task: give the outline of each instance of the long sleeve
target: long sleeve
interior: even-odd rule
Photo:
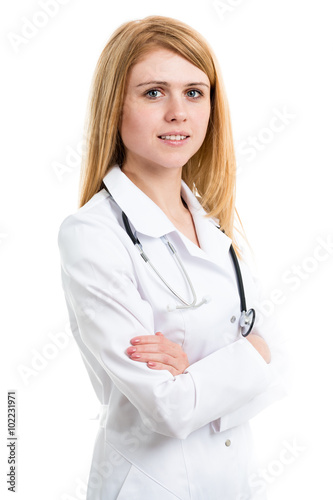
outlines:
[[[253,306],[256,311],[256,321],[253,329],[253,333],[263,338],[266,342],[270,349],[271,355],[271,360],[267,367],[270,372],[270,382],[263,391],[259,393],[245,404],[211,423],[215,432],[221,432],[231,427],[239,425],[252,418],[265,408],[274,402],[284,397],[289,393],[292,379],[291,372],[290,361],[288,353],[288,339],[285,331],[282,329],[276,313],[272,315],[269,313],[265,314],[263,305],[266,300],[263,293],[260,281],[250,273],[248,265],[241,263],[243,277],[247,290],[251,289],[253,296]]]
[[[67,302],[75,315],[80,337],[92,356],[108,375],[114,384],[138,410],[143,421],[154,432],[183,439],[197,429],[211,422],[219,420],[215,430],[229,427],[255,413],[255,409],[263,406],[260,398],[270,386],[274,385],[274,371],[244,337],[214,352],[189,366],[185,373],[174,377],[166,370],[150,370],[145,364],[131,360],[125,351],[134,336],[155,334],[153,312],[149,303],[141,297],[129,253],[119,238],[110,236],[103,225],[70,215],[61,226],[58,239],[61,258],[63,286]]]

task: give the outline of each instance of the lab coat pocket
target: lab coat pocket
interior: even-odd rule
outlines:
[[[143,472],[137,468],[132,463],[132,465],[120,491],[116,499],[119,500],[145,500],[149,499],[170,500],[181,499],[169,491]]]

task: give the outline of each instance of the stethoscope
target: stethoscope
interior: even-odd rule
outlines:
[[[161,237],[162,240],[179,266],[191,291],[193,298],[192,302],[188,302],[176,292],[154,266],[147,255],[144,251],[141,243],[137,237],[133,234],[127,215],[122,210],[122,217],[127,234],[131,239],[134,245],[138,250],[144,262],[148,264],[154,272],[164,284],[181,303],[173,307],[168,305],[168,310],[180,309],[197,308],[210,301],[210,297],[206,296],[202,298],[201,302],[197,303],[197,297],[191,280],[175,248],[170,242],[165,235]],[[236,274],[238,290],[240,298],[240,308],[241,314],[239,324],[242,336],[245,337],[251,332],[255,321],[255,310],[252,308],[247,310],[244,288],[242,276],[236,253],[232,245],[230,245],[230,251]],[[115,201],[104,182],[102,184],[111,197],[111,199]],[[220,226],[216,226],[219,230],[220,230]]]

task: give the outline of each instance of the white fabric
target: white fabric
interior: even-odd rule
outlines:
[[[80,350],[98,399],[102,405],[101,426],[97,436],[88,487],[88,500],[138,499],[227,500],[264,499],[266,494],[253,485],[252,439],[248,421],[262,409],[285,394],[284,359],[279,346],[279,334],[268,328],[254,328],[254,332],[265,338],[271,349],[272,360],[269,365],[239,332],[240,304],[235,273],[229,251],[231,240],[216,228],[215,221],[204,217],[205,213],[197,199],[182,180],[181,191],[194,220],[200,248],[178,231],[160,208],[147,196],[115,164],[103,179],[114,199],[103,189],[79,210],[64,220],[59,231],[63,286],[73,334]],[[131,360],[125,352],[132,338],[139,335],[153,335],[158,331],[181,345],[187,354],[190,364],[185,373],[174,377],[166,370],[152,370],[144,363]],[[125,212],[145,251],[154,265],[181,296],[191,300],[190,290],[180,270],[160,237],[166,235],[176,249],[191,279],[199,301],[207,294],[212,300],[196,309],[167,310],[167,306],[178,301],[143,260],[124,229],[120,210]],[[255,307],[257,290],[248,268],[242,261],[241,266],[248,307]]]

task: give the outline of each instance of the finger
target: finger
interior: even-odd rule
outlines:
[[[131,339],[130,342],[133,345],[155,343],[161,343],[161,341],[166,340],[164,336],[159,332],[157,332],[161,335],[150,335],[138,336]]]
[[[135,347],[140,349],[144,351],[141,346],[148,346],[148,351],[151,345],[156,345],[161,346],[161,351],[173,353],[173,352],[177,353],[181,347],[176,343],[164,337],[164,336],[161,332],[157,332],[156,335],[152,336],[148,335],[135,337],[129,341]]]
[[[181,349],[179,345],[175,343],[164,337],[164,336],[161,332],[157,332],[157,334],[153,336],[148,335],[136,337],[130,340],[133,347],[128,348],[128,352],[134,352],[134,348],[141,352],[148,352],[150,351],[155,352],[158,350],[169,353],[170,355],[177,356],[179,349]]]
[[[179,352],[180,350],[178,346],[167,345],[163,344],[146,344],[142,345],[139,345],[131,346],[126,349],[127,354],[133,354],[134,352],[139,353],[156,353],[167,354],[173,357],[177,357],[179,356]]]
[[[133,345],[126,349],[126,352],[129,357],[134,360],[144,362],[148,361],[148,356],[150,356],[149,360],[152,361],[161,362],[166,365],[176,368],[183,366],[184,369],[188,364],[187,357],[180,345],[165,338],[161,332],[157,332],[155,336],[148,336],[148,335],[137,337],[131,340],[132,344]],[[149,355],[153,354],[153,358]]]
[[[147,365],[150,369],[159,370],[166,370],[170,372],[173,376],[179,375],[181,372],[175,368],[168,365],[162,364],[164,363],[148,362]]]
[[[131,354],[129,354],[129,356],[133,361],[148,362],[162,363],[162,364],[175,368],[177,368],[177,360],[171,356],[167,354],[155,353],[141,353],[135,352]]]
[[[184,352],[180,352],[178,356],[175,358],[167,354],[158,352],[154,353],[151,352],[147,353],[140,352],[136,352],[136,347],[134,353],[128,353],[129,356],[133,361],[146,362],[148,367],[158,369],[166,369],[174,375],[184,373],[184,371],[189,365],[187,357]]]

